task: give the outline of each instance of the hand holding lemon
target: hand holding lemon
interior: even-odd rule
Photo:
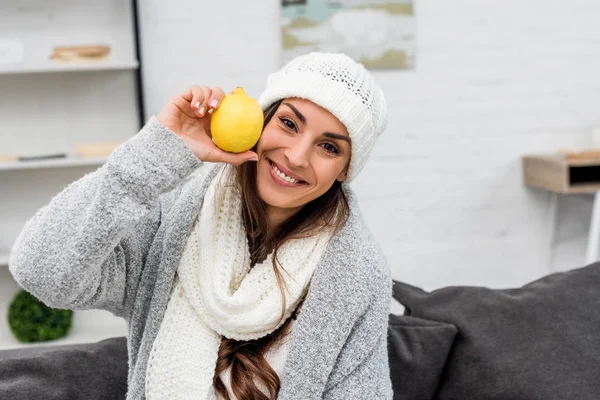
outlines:
[[[181,137],[200,160],[210,162],[224,162],[236,165],[252,160],[257,161],[256,153],[249,151],[259,139],[263,125],[263,113],[258,103],[244,93],[243,89],[238,88],[226,96],[220,87],[211,88],[207,87],[193,86],[180,95],[173,97],[170,101],[157,116],[159,122]]]

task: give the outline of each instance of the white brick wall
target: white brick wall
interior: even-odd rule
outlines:
[[[517,286],[553,270],[573,268],[582,265],[591,199],[584,196],[559,199],[556,241],[551,247],[552,217],[549,194],[522,187],[519,156],[526,153],[550,152],[559,147],[575,147],[589,144],[592,129],[600,126],[600,3],[594,0],[538,0],[522,1],[458,0],[452,1],[416,0],[418,63],[415,71],[378,71],[373,73],[386,92],[390,111],[389,128],[379,140],[371,162],[353,185],[360,197],[363,211],[389,259],[395,277],[430,289],[451,284],[482,284],[497,287]],[[221,85],[228,91],[241,84],[252,96],[259,96],[268,73],[279,67],[280,47],[277,0],[250,2],[239,0],[220,2],[140,0],[144,78],[148,115],[157,112],[170,97],[191,84]]]

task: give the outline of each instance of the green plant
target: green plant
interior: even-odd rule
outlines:
[[[72,310],[68,310],[54,309],[47,306],[31,294],[24,290],[20,290],[15,296],[9,305],[8,318],[8,322],[11,330],[17,340],[23,343],[40,342],[58,339],[68,334],[72,324]]]

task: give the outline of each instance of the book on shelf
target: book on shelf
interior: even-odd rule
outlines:
[[[76,63],[95,62],[108,60],[111,51],[110,46],[104,45],[84,45],[82,46],[58,46],[53,49],[53,54],[49,57],[53,60],[60,63]]]
[[[18,161],[21,162],[36,161],[54,159],[63,159],[67,157],[67,153],[52,153],[48,154],[44,154],[23,156],[11,154],[0,154],[0,162],[14,162]]]
[[[104,142],[80,143],[75,145],[75,153],[77,156],[86,158],[89,157],[108,157],[117,147],[123,143],[122,141],[118,141],[114,142]]]

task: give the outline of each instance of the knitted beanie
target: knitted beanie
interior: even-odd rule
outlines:
[[[291,97],[307,99],[329,111],[344,124],[350,136],[352,149],[347,181],[352,181],[365,165],[377,138],[385,130],[387,123],[387,108],[382,90],[378,87],[371,75],[363,66],[344,54],[314,52],[297,57],[269,76],[266,88],[258,100],[263,110],[280,99]]]

